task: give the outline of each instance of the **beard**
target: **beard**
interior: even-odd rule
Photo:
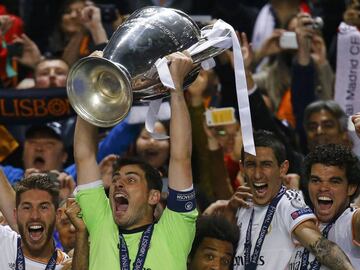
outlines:
[[[48,224],[48,228],[44,226],[44,229],[43,234],[45,234],[45,239],[42,239],[40,242],[35,245],[31,243],[29,232],[26,225],[25,227],[24,224],[18,222],[18,225],[19,233],[21,237],[21,241],[24,246],[31,256],[36,257],[40,256],[42,252],[44,252],[47,247],[48,244],[52,239],[53,234],[55,226],[55,220],[50,224]]]

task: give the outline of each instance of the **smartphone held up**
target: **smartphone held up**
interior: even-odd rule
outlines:
[[[217,108],[209,109],[205,111],[206,124],[210,127],[216,126],[220,126],[232,124],[236,122],[235,113],[235,109],[231,107],[226,107],[224,108]]]

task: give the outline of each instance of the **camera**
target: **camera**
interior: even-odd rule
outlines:
[[[52,182],[58,182],[58,177],[59,175],[57,173],[53,172],[48,172],[46,173],[48,177],[49,177]]]
[[[296,32],[286,31],[281,36],[279,40],[279,46],[283,49],[298,49],[298,45],[296,36]],[[321,30],[323,26],[323,21],[321,17],[314,17],[313,19],[313,23],[309,24],[306,26],[315,30]]]
[[[298,45],[296,37],[296,33],[295,32],[285,31],[280,37],[279,42],[279,46],[283,49],[298,49]]]
[[[321,30],[323,28],[324,24],[323,19],[320,17],[314,17],[313,19],[313,23],[309,26],[311,27],[315,30]]]
[[[209,109],[205,111],[206,124],[211,127],[214,126],[218,126],[232,124],[236,122],[235,113],[235,112],[234,108],[230,107],[226,107],[222,108],[217,108]]]

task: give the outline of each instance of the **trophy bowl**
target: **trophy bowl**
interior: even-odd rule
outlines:
[[[202,41],[200,29],[194,21],[184,12],[174,9],[153,6],[140,9],[134,12],[113,34],[105,48],[102,57],[95,57],[91,56],[80,59],[70,69],[67,81],[67,92],[70,103],[79,116],[85,120],[97,126],[104,127],[114,126],[125,118],[134,103],[145,103],[152,100],[170,96],[170,90],[160,82],[155,63],[158,59],[177,51],[183,51]],[[194,67],[184,80],[184,88],[188,87],[196,78],[200,69],[200,61],[223,52],[218,48],[213,48],[193,59],[195,63]]]

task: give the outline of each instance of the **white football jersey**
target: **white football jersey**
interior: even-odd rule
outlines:
[[[17,242],[18,234],[14,231],[8,226],[0,225],[0,269],[9,270],[15,270],[16,268]],[[25,257],[25,270],[43,270],[46,268],[46,264],[45,264],[31,260]],[[62,262],[69,257],[64,253],[58,250],[58,256],[57,261]],[[57,265],[55,270],[59,270],[63,267],[61,265]]]
[[[316,219],[310,208],[306,205],[300,192],[293,190],[287,190],[279,202],[265,238],[262,247],[257,265],[257,270],[278,270],[287,269],[288,264],[295,247],[295,239],[292,238],[292,231],[301,223],[310,219]],[[252,211],[254,208],[254,215],[251,233],[251,241],[252,247],[250,257],[253,253],[253,251],[268,208],[268,206],[259,206],[255,205],[247,209],[243,208],[239,209],[237,213],[237,221],[240,231],[240,237],[234,261],[234,270],[245,269],[244,246],[246,234]]]
[[[355,269],[360,270],[360,246],[358,246],[353,242],[352,221],[353,215],[356,211],[360,211],[352,208],[347,208],[342,214],[336,221],[331,228],[328,235],[328,239],[336,243],[344,252],[349,258],[351,262]],[[294,251],[291,258],[289,265],[289,270],[301,270],[301,259],[305,248],[299,245]],[[312,263],[315,259],[314,255],[310,253],[309,256],[309,260],[308,269],[310,269]],[[327,224],[320,223],[319,226],[321,231],[325,228]],[[328,270],[329,268],[321,266],[320,270]]]

